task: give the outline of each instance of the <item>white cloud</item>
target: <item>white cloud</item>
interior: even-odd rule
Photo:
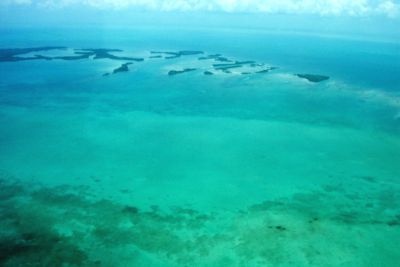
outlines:
[[[400,16],[400,4],[398,0],[298,0],[1,0],[9,4],[31,4],[37,6],[52,8],[62,8],[67,6],[76,5],[86,6],[96,8],[106,8],[123,9],[129,7],[163,11],[212,11],[235,12],[252,12],[275,13],[304,14],[332,15],[336,16],[345,15],[353,16],[378,15],[382,15],[393,18]]]
[[[0,2],[0,5],[28,5],[32,4],[32,0],[4,0]]]
[[[379,4],[377,10],[379,12],[389,17],[394,18],[399,16],[400,12],[400,4],[397,4],[392,1],[386,1],[384,2]]]

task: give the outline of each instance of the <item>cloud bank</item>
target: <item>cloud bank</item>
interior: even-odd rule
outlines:
[[[275,14],[273,13],[294,14],[315,14],[325,16],[358,16],[381,15],[392,18],[400,17],[400,1],[390,0],[2,0],[2,5],[18,5],[33,6],[45,8],[64,8],[70,6],[81,6],[102,9],[118,9],[135,8],[143,10],[166,11],[197,11],[228,12],[233,13],[237,12],[264,13]]]

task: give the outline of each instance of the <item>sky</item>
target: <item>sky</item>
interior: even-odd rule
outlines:
[[[400,39],[400,0],[0,0],[0,28],[16,26],[41,26],[46,25],[63,26],[115,24],[128,25],[152,24],[167,25],[202,25],[206,27],[243,27],[262,28],[300,31],[333,31],[350,34],[354,33],[361,34],[365,33],[389,36]]]

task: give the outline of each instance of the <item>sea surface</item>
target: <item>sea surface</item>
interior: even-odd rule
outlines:
[[[127,28],[94,28],[0,29],[0,266],[161,266],[165,267],[186,266],[346,266],[397,267],[400,259],[400,43],[322,35],[250,30],[137,27]],[[37,51],[27,50],[5,58],[6,50],[15,52],[17,48],[41,48]],[[217,64],[241,65],[221,70]],[[98,49],[117,49],[121,51],[109,51],[101,56]],[[313,81],[307,77],[325,76],[323,81]]]

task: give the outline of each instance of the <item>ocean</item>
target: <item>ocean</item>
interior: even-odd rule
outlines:
[[[241,29],[150,27],[94,28],[25,28],[0,31],[0,266],[239,266],[398,266],[400,231],[400,43],[329,35]]]

